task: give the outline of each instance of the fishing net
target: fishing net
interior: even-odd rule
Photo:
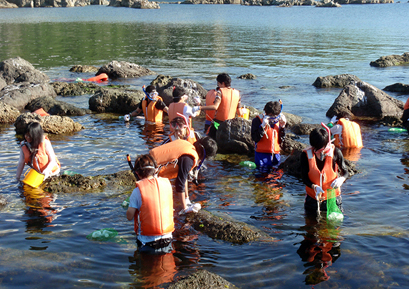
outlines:
[[[327,221],[337,222],[342,221],[344,217],[341,211],[338,207],[336,203],[336,199],[335,190],[333,189],[328,189],[327,192]]]
[[[103,229],[97,230],[90,234],[85,237],[89,240],[98,241],[106,241],[111,239],[117,236],[118,234],[118,233],[115,229],[111,228],[107,228]]]

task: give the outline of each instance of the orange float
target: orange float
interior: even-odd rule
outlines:
[[[101,73],[103,74],[100,74],[94,77],[88,79],[84,79],[84,81],[95,81],[93,82],[107,81],[108,79],[108,75],[105,73]]]

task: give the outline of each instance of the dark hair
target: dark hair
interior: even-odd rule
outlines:
[[[231,77],[226,73],[222,73],[218,75],[216,79],[218,83],[225,83],[223,84],[227,87],[230,87],[231,85]]]
[[[148,94],[149,94],[153,91],[157,89],[156,88],[154,85],[150,85],[145,88],[147,89],[145,89]]]
[[[156,162],[153,157],[149,154],[144,154],[146,155],[141,155],[137,157],[135,161],[134,168],[135,171],[141,179],[143,179],[154,175],[156,171],[157,166]],[[153,168],[145,168],[148,166],[155,167]]]
[[[24,135],[28,134],[31,138],[31,143],[30,141],[31,149],[34,150],[38,149],[38,148],[40,144],[43,141],[44,137],[44,132],[39,122],[30,122],[27,126],[25,130]]]
[[[312,130],[309,137],[310,145],[316,149],[320,149],[324,147],[328,144],[329,139],[327,130],[323,128],[314,128],[316,129]]]
[[[199,154],[199,158],[202,159],[204,154],[203,149],[205,150],[206,155],[206,159],[214,157],[216,155],[218,148],[216,141],[210,137],[207,136],[200,139],[194,143],[194,145],[198,154]]]
[[[267,115],[271,114],[275,116],[278,116],[281,112],[281,105],[278,101],[274,101],[274,102],[271,101],[265,104],[264,110]]]
[[[173,130],[176,137],[180,139],[185,139],[189,136],[185,135],[182,135],[182,128],[186,128],[187,126],[187,125],[184,118],[179,116],[171,120],[170,125]]]
[[[175,87],[173,91],[172,97],[173,95],[173,100],[174,102],[178,102],[181,98],[183,95],[187,94],[186,90],[184,88],[180,87]]]

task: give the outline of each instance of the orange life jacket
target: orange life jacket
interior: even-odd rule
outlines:
[[[139,211],[139,219],[134,217],[134,228],[136,233],[138,233],[138,226],[140,221],[141,230],[141,234],[147,236],[164,235],[174,231],[173,210],[173,196],[172,187],[168,179],[164,178],[146,178],[139,181],[135,185],[140,189],[142,204]]]
[[[36,110],[32,113],[35,113],[41,116],[46,116],[50,115],[46,112],[45,112],[43,108],[40,108]]]
[[[338,120],[338,124],[342,125],[342,132],[341,137],[339,134],[335,134],[335,138],[334,142],[335,146],[339,147],[350,148],[359,148],[363,147],[360,127],[356,122],[350,121],[344,118],[342,118]]]
[[[45,149],[46,145],[46,142],[50,142],[47,136],[45,136],[43,141],[39,145],[38,150],[33,161],[33,166],[38,172],[42,173],[43,171],[47,166],[49,162],[49,159]],[[22,150],[24,155],[24,160],[26,164],[31,164],[32,155],[25,142],[22,142],[21,147]],[[52,173],[56,171],[60,168],[60,163],[56,156],[56,160],[57,164],[52,169]]]
[[[142,102],[142,108],[145,118],[145,120],[150,122],[157,123],[162,123],[163,113],[163,111],[158,109],[155,107],[156,101],[161,100],[163,100],[162,99],[159,95],[156,100],[150,101],[148,105],[148,99],[145,97]]]
[[[255,151],[261,153],[271,153],[278,154],[280,153],[279,136],[279,123],[277,122],[272,129],[269,124],[264,128],[266,133],[263,136],[260,141],[256,143],[255,147]],[[258,116],[256,116],[260,119],[260,120],[262,124],[262,119]]]
[[[332,149],[330,155],[325,156],[325,161],[324,166],[322,171],[319,170],[316,163],[316,157],[312,147],[308,147],[303,151],[307,154],[309,167],[309,171],[308,175],[311,182],[316,185],[321,186],[324,192],[324,200],[327,200],[327,189],[331,189],[331,184],[337,177],[337,165],[335,165],[335,171],[333,168],[333,159],[334,145],[331,145]],[[310,188],[311,187],[306,186],[306,192],[311,198],[316,199],[316,195],[314,189]],[[342,193],[338,187],[335,191],[337,197]]]
[[[178,166],[177,162],[179,157],[183,155],[187,155],[192,156],[194,160],[194,164],[191,170],[195,167],[199,157],[196,151],[194,146],[189,142],[185,140],[178,139],[157,147],[153,149],[149,152],[151,156],[155,159],[159,168],[159,176],[168,178],[169,179],[176,178],[178,173]]]
[[[181,102],[177,102],[179,103],[171,103],[169,106],[168,110],[169,122],[170,122],[175,118],[179,116],[177,113],[183,114],[184,107],[188,104]],[[192,128],[192,123],[191,118],[190,116],[188,120],[189,124],[189,127]]]
[[[404,106],[404,110],[409,109],[409,98],[408,98]]]
[[[235,117],[238,105],[240,100],[240,96],[239,91],[232,88],[220,88],[222,96],[221,101],[215,115],[215,119],[216,119],[221,122],[226,121],[224,120],[232,119]]]
[[[211,105],[213,105],[216,98],[217,94],[216,90],[213,89],[208,92],[206,96],[206,106]],[[215,114],[216,110],[206,110],[206,120],[211,121],[213,121]]]

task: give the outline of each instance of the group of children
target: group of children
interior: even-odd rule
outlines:
[[[189,94],[182,88],[174,88],[173,93],[173,103],[167,106],[157,92],[155,87],[151,85],[144,90],[146,95],[135,111],[124,117],[125,121],[143,111],[147,122],[162,123],[163,112],[168,113],[171,133],[163,144],[138,157],[133,166],[134,173],[138,180],[130,198],[127,214],[127,220],[134,220],[134,228],[137,235],[137,242],[140,250],[166,250],[169,246],[174,228],[173,217],[174,208],[181,214],[200,211],[200,204],[191,202],[188,193],[188,179],[196,177],[205,159],[213,157],[217,152],[217,144],[214,139],[219,124],[240,114],[240,91],[231,88],[231,77],[224,73],[217,76],[217,88],[208,92],[205,106],[200,106],[200,99],[196,99],[195,107],[190,107],[186,102]],[[348,171],[340,147],[363,147],[359,126],[344,116],[334,124],[315,129],[310,134],[310,146],[301,153],[301,175],[306,188],[305,211],[315,213],[318,209],[326,210],[327,191],[334,188],[338,207],[342,205],[340,188],[348,176]],[[257,116],[251,122],[251,136],[255,144],[255,163],[260,172],[268,172],[280,164],[280,150],[285,134],[286,118],[282,112],[282,101],[269,101],[264,108],[264,113]],[[35,122],[28,124],[24,140],[21,144],[21,152],[16,177],[19,181],[24,164],[29,164],[47,177],[58,174],[60,169],[60,165],[55,155],[50,142],[45,136],[40,124]],[[207,120],[205,124],[206,138],[193,131],[191,119],[201,112],[206,111]],[[172,187],[169,180],[175,178],[175,187],[177,199],[173,199]],[[335,145],[331,139],[331,135],[335,135]]]

